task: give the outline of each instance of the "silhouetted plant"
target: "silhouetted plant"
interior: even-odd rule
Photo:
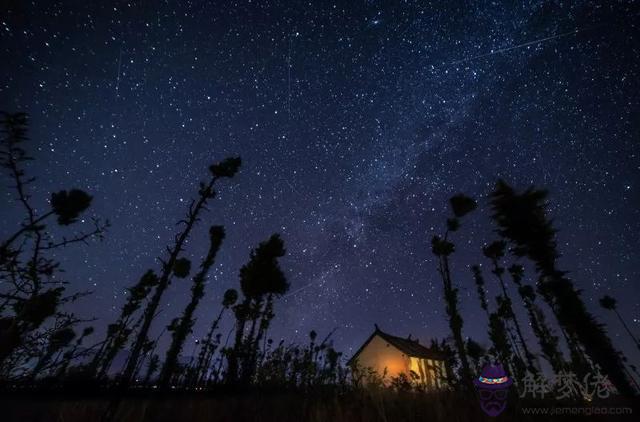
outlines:
[[[56,331],[50,336],[48,342],[45,352],[41,355],[33,369],[31,375],[34,379],[40,372],[50,361],[54,354],[70,344],[72,340],[76,337],[76,334],[72,328],[67,327]]]
[[[513,309],[512,302],[505,281],[504,283],[503,275],[506,269],[500,265],[500,260],[505,256],[506,242],[501,240],[491,242],[488,246],[483,248],[483,253],[492,263],[493,267],[492,272],[496,277],[502,290],[503,306],[503,311],[499,313],[504,316],[506,320],[512,322],[519,340],[519,346],[514,342],[514,351],[519,354],[519,348],[522,347],[529,371],[534,372],[538,372],[535,363],[535,358],[528,347],[519,322],[517,317]],[[510,332],[511,328],[508,324],[504,324]],[[509,335],[513,338],[513,333]]]
[[[77,243],[85,243],[92,238],[101,239],[109,223],[92,218],[94,228],[88,232],[82,232],[70,238],[63,237],[59,241],[48,231],[49,218],[56,216],[59,226],[67,226],[76,222],[78,218],[91,204],[91,196],[78,189],[53,193],[50,202],[51,210],[40,213],[32,204],[32,197],[28,189],[35,179],[27,176],[24,166],[32,159],[26,151],[28,119],[25,113],[12,114],[0,112],[1,137],[0,142],[0,167],[6,171],[16,193],[16,202],[23,208],[25,216],[13,233],[0,243],[0,377],[7,377],[17,370],[17,365],[25,365],[34,357],[32,353],[38,342],[47,341],[52,347],[59,344],[60,336],[67,331],[48,321],[65,319],[65,324],[72,324],[79,321],[76,317],[67,317],[60,310],[62,305],[72,303],[84,294],[64,295],[66,282],[61,277],[60,263],[52,258],[52,251]],[[52,357],[41,356],[35,364],[38,370],[44,367]],[[52,326],[66,331],[52,331]]]
[[[177,368],[178,358],[180,354],[187,336],[192,332],[194,321],[193,316],[198,305],[204,294],[204,289],[207,275],[214,262],[225,235],[223,226],[212,226],[209,231],[209,237],[210,245],[207,254],[201,264],[200,270],[193,278],[192,294],[191,300],[185,309],[175,328],[172,333],[172,342],[168,349],[163,367],[160,376],[159,383],[161,387],[167,387],[171,379]]]
[[[458,366],[456,353],[447,341],[448,340],[443,339],[439,341],[436,338],[431,340],[430,348],[435,352],[440,355],[444,357],[446,374],[437,374],[442,377],[449,386],[453,386],[456,382],[455,376],[452,369]]]
[[[525,366],[521,359],[514,353],[510,339],[504,323],[504,318],[498,312],[490,313],[489,320],[489,336],[492,343],[492,347],[490,353],[497,358],[497,361],[509,367],[509,372],[517,379],[521,379],[525,372]]]
[[[450,199],[450,204],[455,217],[447,219],[447,229],[443,237],[435,236],[432,239],[432,251],[438,258],[438,271],[443,282],[445,305],[446,303],[446,310],[449,320],[449,325],[452,332],[455,346],[460,361],[462,383],[470,392],[473,388],[471,381],[471,375],[465,347],[465,343],[462,334],[463,320],[458,310],[458,288],[455,287],[451,276],[449,256],[456,250],[454,244],[448,240],[449,233],[457,231],[460,226],[459,219],[463,217],[476,208],[476,203],[473,199],[459,193]]]
[[[484,310],[488,317],[489,316],[488,303],[486,297],[485,283],[480,267],[477,265],[473,265],[471,268],[473,273],[475,285],[476,285],[476,289],[480,303],[481,308]]]
[[[199,218],[200,214],[204,211],[209,200],[215,197],[214,185],[221,178],[232,178],[239,169],[241,162],[240,158],[229,158],[220,163],[209,167],[213,177],[206,183],[201,181],[197,200],[192,200],[185,219],[179,222],[184,225],[183,230],[175,236],[174,245],[167,247],[168,259],[160,259],[162,266],[157,285],[153,295],[144,312],[143,320],[137,337],[134,342],[129,360],[122,375],[121,380],[122,385],[126,386],[131,380],[137,367],[142,349],[162,298],[171,281],[172,276],[175,272],[177,276],[186,276],[185,272],[186,262],[179,258],[183,250],[186,241]]]
[[[280,296],[287,292],[289,285],[284,274],[280,268],[278,261],[285,253],[284,244],[279,235],[274,234],[266,241],[261,243],[251,253],[249,262],[240,269],[240,286],[245,299],[234,308],[236,316],[236,332],[233,352],[229,354],[227,373],[227,382],[234,384],[239,380],[245,385],[251,382],[257,361],[258,347],[255,331],[260,320],[261,328],[273,317],[272,308],[272,301],[275,296]],[[251,325],[249,331],[245,334],[246,323],[250,321]]]
[[[613,311],[616,315],[623,326],[635,344],[640,350],[640,344],[627,325],[622,317],[619,313],[617,309],[617,300],[610,296],[606,295],[599,300],[601,307],[607,310]]]
[[[173,273],[176,277],[181,278],[185,278],[189,275],[191,268],[191,263],[189,259],[185,258],[178,258],[174,264]]]
[[[463,194],[458,194],[450,198],[451,207],[454,214],[455,218],[459,219],[463,217],[477,208],[477,204],[475,200]]]
[[[469,357],[473,363],[473,369],[475,373],[480,373],[483,367],[486,362],[484,362],[486,351],[479,343],[470,338],[468,338],[466,342],[466,347],[467,353]]]
[[[119,319],[115,323],[108,326],[105,339],[96,353],[90,366],[89,371],[96,374],[99,379],[106,375],[114,359],[127,343],[132,332],[132,320],[143,302],[158,282],[158,277],[150,268],[139,280],[135,285],[128,289],[127,300],[121,309],[121,313]]]
[[[394,390],[398,392],[409,392],[414,391],[414,384],[407,374],[403,372],[398,375],[391,377],[390,383],[390,387]]]
[[[79,354],[79,350],[85,338],[91,335],[94,331],[94,327],[85,327],[78,338],[72,348],[66,351],[62,356],[62,361],[59,367],[56,372],[56,378],[61,379],[65,376],[67,370],[70,364],[81,355],[86,354],[88,351],[81,351]]]
[[[490,313],[488,303],[486,297],[484,277],[480,268],[477,264],[472,267],[477,292],[480,300],[481,308],[486,312],[488,322],[490,326],[489,333],[489,337],[492,342],[491,354],[499,359],[510,368],[516,367],[512,361],[516,358],[521,361],[515,340],[511,332],[504,322],[509,319],[509,308],[505,308],[506,303],[502,296],[496,296],[498,310],[494,313]],[[498,326],[496,321],[492,322],[492,318],[501,317],[500,326],[508,331],[505,333],[497,332]],[[506,350],[503,346],[503,337],[511,342],[509,346]]]
[[[68,192],[63,190],[57,193],[53,193],[51,197],[51,205],[53,212],[57,215],[58,219],[57,220],[60,225],[69,225],[77,221],[78,216],[90,206],[92,200],[91,196],[80,190],[76,189],[73,189]]]
[[[269,346],[261,363],[257,368],[255,378],[258,385],[269,387],[310,390],[325,386],[341,389],[346,387],[349,372],[340,362],[341,354],[332,347],[330,340],[334,330],[327,335],[321,342],[317,342],[317,334],[314,330],[309,333],[309,344],[305,347],[291,344],[286,346],[283,339],[273,350]],[[272,341],[266,342],[270,346]]]
[[[559,348],[559,339],[548,325],[544,314],[534,301],[536,297],[535,291],[532,286],[523,284],[522,280],[524,276],[524,269],[521,265],[513,264],[508,270],[514,282],[517,286],[518,290],[528,314],[532,329],[537,338],[543,356],[551,366],[556,374],[566,369],[566,365],[563,355]]]
[[[499,181],[491,195],[492,217],[498,227],[498,233],[513,244],[512,252],[519,257],[527,256],[535,265],[540,277],[538,285],[543,297],[548,303],[566,334],[574,361],[584,351],[594,363],[601,367],[622,394],[633,395],[633,389],[627,378],[620,354],[613,346],[603,327],[588,311],[573,283],[557,267],[558,250],[555,236],[556,232],[546,214],[546,205],[547,191],[530,188],[522,193],[518,193],[503,181]],[[580,368],[584,367],[584,363],[575,363]]]
[[[238,292],[234,289],[227,289],[223,295],[222,308],[218,315],[214,320],[205,338],[201,343],[201,347],[196,364],[193,383],[196,385],[200,385],[207,377],[210,371],[211,361],[216,350],[220,342],[220,336],[217,335],[214,342],[214,334],[217,329],[225,311],[232,307],[237,302],[238,296]]]
[[[134,372],[134,377],[138,378],[138,375],[144,366],[146,362],[147,358],[152,359],[155,354],[156,347],[159,339],[165,333],[162,331],[155,340],[148,339],[144,344],[142,348],[141,357],[136,368]]]
[[[629,366],[635,376],[635,377],[640,378],[640,372],[636,366],[632,364],[629,364]],[[633,380],[637,390],[640,391],[640,387],[638,383],[634,378]]]
[[[160,360],[158,355],[157,354],[153,354],[149,360],[148,364],[147,365],[147,369],[146,374],[144,378],[143,385],[149,385],[152,378],[159,368]]]
[[[215,179],[224,178],[233,178],[239,169],[241,165],[241,161],[240,157],[234,157],[232,158],[228,158],[219,163],[214,164],[209,167],[209,169]]]

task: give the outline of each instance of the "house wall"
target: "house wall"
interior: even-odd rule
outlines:
[[[382,337],[375,335],[360,353],[354,363],[360,368],[372,368],[379,376],[383,375],[386,367],[386,378],[396,377],[401,373],[409,374],[409,366],[410,362],[409,357],[405,355],[399,350],[385,341]]]
[[[445,369],[444,362],[439,360],[423,359],[408,356],[394,346],[388,343],[382,338],[376,335],[371,340],[364,348],[357,357],[354,363],[360,369],[370,368],[376,372],[381,377],[385,374],[385,384],[388,384],[392,377],[396,377],[403,373],[410,379],[428,388],[438,389],[446,387],[446,383],[443,378],[446,374]],[[417,375],[418,379],[411,378],[410,371],[413,371]]]
[[[446,376],[446,370],[444,360],[424,359],[414,357],[410,357],[410,362],[409,369],[415,373],[418,377],[417,382],[430,389],[439,389],[447,387]]]

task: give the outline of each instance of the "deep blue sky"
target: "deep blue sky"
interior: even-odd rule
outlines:
[[[443,2],[405,1],[222,2],[169,0],[160,2],[12,1],[0,17],[0,109],[30,112],[34,162],[29,171],[38,177],[35,195],[42,210],[50,191],[78,186],[95,196],[91,214],[108,218],[114,223],[104,242],[59,253],[72,289],[96,292],[77,305],[77,314],[98,317],[98,328],[116,319],[125,291],[163,252],[209,164],[234,153],[243,156],[243,168],[236,178],[220,185],[219,194],[187,249],[195,260],[206,251],[206,226],[223,223],[228,233],[199,312],[194,338],[201,336],[218,309],[223,290],[238,286],[238,270],[258,242],[279,231],[289,251],[282,263],[291,283],[291,294],[277,303],[273,335],[300,341],[313,328],[322,335],[337,326],[336,346],[349,355],[369,334],[375,322],[393,334],[428,338],[448,335],[441,290],[429,241],[444,225],[448,197],[461,191],[478,198],[481,206],[456,235],[459,251],[453,257],[454,273],[461,292],[466,334],[483,341],[485,329],[468,266],[485,262],[479,247],[493,238],[486,211],[486,196],[499,176],[521,188],[532,184],[550,189],[552,214],[558,227],[563,269],[568,270],[594,313],[609,326],[615,342],[636,362],[639,357],[616,320],[596,305],[602,294],[615,296],[632,329],[640,332],[640,260],[640,147],[638,14],[630,2]],[[177,280],[167,293],[155,332],[181,311],[188,298],[189,280]],[[3,187],[0,232],[4,236],[20,217],[11,192]],[[498,288],[487,272],[491,298]]]

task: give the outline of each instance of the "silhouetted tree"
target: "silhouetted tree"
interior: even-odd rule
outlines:
[[[62,356],[62,362],[59,369],[57,371],[55,376],[59,379],[62,379],[65,375],[68,368],[72,361],[77,358],[81,354],[86,354],[86,350],[82,353],[78,353],[81,346],[85,338],[91,335],[94,331],[94,327],[86,327],[82,332],[71,349],[65,352]]]
[[[543,297],[548,303],[566,334],[575,360],[577,354],[583,350],[593,362],[601,367],[622,394],[633,395],[633,389],[627,378],[620,354],[613,346],[603,327],[588,311],[578,292],[562,270],[557,269],[558,250],[555,236],[556,232],[546,214],[546,204],[547,192],[531,188],[519,194],[503,181],[499,181],[491,195],[492,217],[498,227],[498,232],[502,237],[511,241],[513,245],[512,252],[519,257],[527,256],[534,263],[539,274],[539,289]]]
[[[136,368],[134,372],[134,378],[136,378],[144,366],[148,357],[150,360],[154,356],[157,345],[159,338],[164,334],[164,330],[155,340],[148,339],[144,344],[142,348],[141,357]]]
[[[219,335],[214,343],[214,334],[218,327],[224,313],[227,310],[237,302],[238,296],[238,292],[234,289],[227,289],[223,295],[222,308],[219,314],[214,320],[205,338],[202,342],[200,352],[197,359],[194,382],[197,385],[203,381],[209,372],[212,358],[219,343]]]
[[[160,360],[158,355],[153,353],[147,365],[147,370],[143,382],[144,385],[149,385],[151,380],[153,376],[159,368],[159,364]]]
[[[495,299],[496,301],[496,310],[495,314],[501,319],[505,330],[504,334],[509,341],[511,346],[509,352],[505,351],[504,356],[510,356],[511,362],[511,367],[514,372],[513,372],[518,379],[522,379],[525,375],[527,367],[526,363],[519,348],[518,342],[508,323],[511,319],[511,314],[512,310],[510,301],[506,300],[503,295],[497,295]]]
[[[473,368],[476,373],[480,373],[484,364],[484,359],[486,354],[486,350],[477,342],[470,338],[468,338],[466,342],[466,347],[467,353],[469,357],[473,363]]]
[[[640,344],[627,325],[624,320],[619,313],[617,309],[617,300],[610,296],[606,295],[599,300],[601,307],[607,310],[613,311],[616,315],[623,326],[637,347],[640,349]]]
[[[503,300],[502,307],[503,311],[500,314],[504,316],[506,320],[512,322],[519,340],[520,346],[523,349],[525,358],[528,365],[528,369],[533,372],[537,372],[536,365],[534,364],[535,358],[528,347],[519,322],[513,309],[512,302],[505,283],[503,277],[505,271],[504,267],[500,265],[500,260],[505,256],[506,242],[501,240],[491,242],[488,246],[483,248],[483,253],[492,263],[493,267],[492,272],[496,277],[502,290],[502,296]],[[519,354],[517,343],[514,340],[514,350]],[[506,328],[510,331],[510,327],[505,323]]]
[[[161,387],[167,387],[171,379],[177,368],[178,359],[184,343],[187,337],[192,331],[194,320],[193,316],[198,305],[204,294],[205,281],[208,273],[215,260],[215,258],[225,236],[225,232],[223,226],[212,226],[209,231],[209,238],[210,244],[208,252],[201,265],[200,271],[194,276],[193,281],[191,300],[185,309],[182,316],[178,322],[176,328],[172,333],[172,342],[167,352],[165,360],[160,376],[159,382]]]
[[[640,373],[635,365],[631,364],[629,364],[629,365],[634,375],[635,373],[635,377],[640,378]],[[639,386],[637,381],[634,379],[634,385],[635,385],[637,390],[640,391],[640,386]]]
[[[471,268],[473,273],[475,285],[476,285],[476,289],[480,303],[481,308],[484,310],[489,318],[489,314],[488,303],[486,298],[485,283],[480,267],[477,265],[473,265]]]
[[[185,226],[181,232],[176,235],[174,243],[171,247],[167,247],[168,258],[160,260],[162,266],[158,281],[153,295],[145,310],[141,326],[132,348],[130,357],[121,378],[122,386],[128,385],[134,375],[143,346],[147,339],[148,333],[163,295],[170,283],[173,275],[180,277],[187,277],[189,270],[190,264],[187,264],[186,258],[181,258],[180,255],[183,251],[185,243],[198,220],[200,215],[206,208],[207,202],[215,196],[214,185],[220,178],[232,178],[237,172],[241,164],[241,158],[228,158],[220,163],[210,166],[211,177],[207,183],[201,182],[197,200],[192,200],[185,219],[179,222]]]
[[[91,206],[92,197],[80,189],[64,190],[52,193],[50,200],[50,209],[42,213],[33,205],[29,187],[36,179],[27,176],[24,166],[32,159],[23,147],[27,141],[27,115],[23,113],[10,114],[0,111],[0,167],[6,171],[16,193],[16,202],[24,209],[25,217],[17,229],[4,240],[0,241],[0,376],[6,376],[14,370],[17,362],[26,363],[32,354],[26,350],[35,347],[37,342],[48,339],[49,352],[60,345],[68,327],[79,320],[60,311],[61,305],[72,303],[84,294],[64,295],[66,282],[61,277],[60,264],[52,257],[55,250],[78,243],[84,243],[93,238],[101,239],[109,223],[92,218],[94,227],[91,231],[79,233],[71,237],[56,237],[48,228],[49,221],[54,218],[59,226],[70,226]],[[37,370],[43,368],[52,356],[41,356],[36,365]],[[52,318],[66,321],[63,327],[44,323]],[[57,328],[38,330],[47,325]]]
[[[443,237],[435,235],[432,239],[432,251],[438,258],[438,271],[443,282],[445,304],[451,330],[461,366],[461,375],[463,385],[470,391],[472,391],[471,375],[465,347],[465,343],[462,334],[463,320],[458,310],[458,288],[455,287],[451,276],[449,256],[455,251],[455,246],[452,242],[448,240],[449,233],[457,231],[460,226],[460,219],[472,211],[477,207],[476,201],[462,194],[458,194],[450,199],[450,203],[454,216],[447,220],[447,228]]]
[[[305,391],[311,391],[319,387],[329,387],[337,392],[346,387],[348,371],[340,364],[341,353],[335,351],[331,344],[331,336],[335,330],[331,331],[321,342],[317,342],[317,333],[312,330],[309,334],[310,342],[306,346],[291,344],[286,346],[283,339],[275,348],[271,348],[272,340],[267,341],[269,347],[261,365],[257,369],[255,376],[255,382],[262,387],[285,389],[301,389]]]
[[[473,274],[477,292],[480,300],[481,308],[486,311],[489,328],[489,338],[493,344],[490,351],[494,358],[497,358],[511,370],[514,375],[522,375],[514,372],[514,368],[520,368],[518,362],[522,361],[514,338],[511,332],[505,323],[509,318],[508,308],[505,309],[505,302],[502,296],[496,296],[497,307],[497,311],[492,314],[489,310],[489,305],[486,298],[485,283],[480,266],[476,265],[471,267]],[[495,321],[496,318],[502,318],[502,321]],[[505,349],[505,340],[507,347]]]
[[[54,355],[62,349],[70,344],[72,340],[76,337],[76,334],[72,328],[68,327],[55,331],[50,337],[45,352],[41,355],[33,369],[31,375],[34,379],[49,362]]]
[[[256,253],[258,260],[250,261],[245,267],[241,268],[240,274],[241,286],[244,284],[243,292],[248,291],[253,300],[252,324],[245,344],[246,360],[241,373],[241,381],[245,384],[249,383],[256,369],[260,342],[274,316],[273,303],[274,297],[283,295],[289,290],[289,284],[279,267],[277,259],[285,255],[285,251],[283,242],[276,233],[266,242],[264,250],[260,252],[260,245]],[[256,325],[259,332],[254,336]]]
[[[535,302],[536,295],[533,287],[522,283],[524,275],[524,269],[521,265],[513,264],[508,270],[514,282],[517,286],[518,290],[528,314],[532,329],[538,340],[543,355],[552,367],[555,372],[559,373],[567,367],[563,356],[559,348],[559,339],[548,325],[544,314]]]
[[[492,345],[490,352],[500,363],[508,367],[511,374],[517,379],[522,379],[526,368],[520,357],[515,353],[512,346],[512,342],[504,323],[504,318],[499,311],[493,312],[489,315],[489,328],[488,332]]]
[[[278,263],[278,259],[285,255],[284,243],[278,234],[274,234],[266,241],[260,243],[258,247],[251,252],[249,262],[240,269],[240,286],[245,299],[235,307],[236,320],[236,332],[233,350],[228,357],[227,382],[233,384],[240,380],[243,385],[250,383],[256,369],[257,349],[255,330],[259,320],[265,316],[268,320],[273,316],[269,305],[275,296],[280,296],[288,291],[289,284]],[[245,336],[245,329],[247,321],[252,321],[249,331]]]
[[[128,289],[127,300],[121,309],[121,313],[119,319],[115,323],[108,326],[105,339],[95,355],[89,369],[90,372],[96,373],[98,378],[103,377],[108,371],[114,359],[126,344],[133,329],[132,324],[132,320],[143,302],[158,282],[158,277],[150,268],[139,280],[135,285]]]

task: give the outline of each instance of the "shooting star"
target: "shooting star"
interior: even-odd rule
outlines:
[[[116,84],[115,91],[116,89],[116,96],[119,97],[119,87],[121,71],[122,53],[122,49],[120,49],[119,57],[118,62],[118,68]]]
[[[293,192],[301,196],[302,196],[298,190],[286,179],[283,179],[288,186],[290,187]]]
[[[334,268],[329,270],[318,276],[315,280],[304,285],[300,287],[295,290],[284,295],[283,298],[288,298],[294,296],[303,291],[311,287],[315,286],[319,286],[326,282],[326,278],[333,273],[335,273],[335,269],[338,268],[334,266]],[[317,262],[323,260],[329,253],[331,249],[327,249],[322,255],[316,258]]]
[[[295,290],[284,295],[283,298],[287,298],[289,297],[294,296],[298,293],[314,285],[314,283],[309,283]]]
[[[598,27],[590,27],[592,28],[579,29],[543,38],[531,41],[521,44],[505,48],[490,51],[490,52],[466,58],[449,63],[449,65],[454,65],[490,56],[492,55],[504,53],[509,51],[529,46],[538,44],[555,39],[566,37],[570,35],[589,30],[597,28]]]

